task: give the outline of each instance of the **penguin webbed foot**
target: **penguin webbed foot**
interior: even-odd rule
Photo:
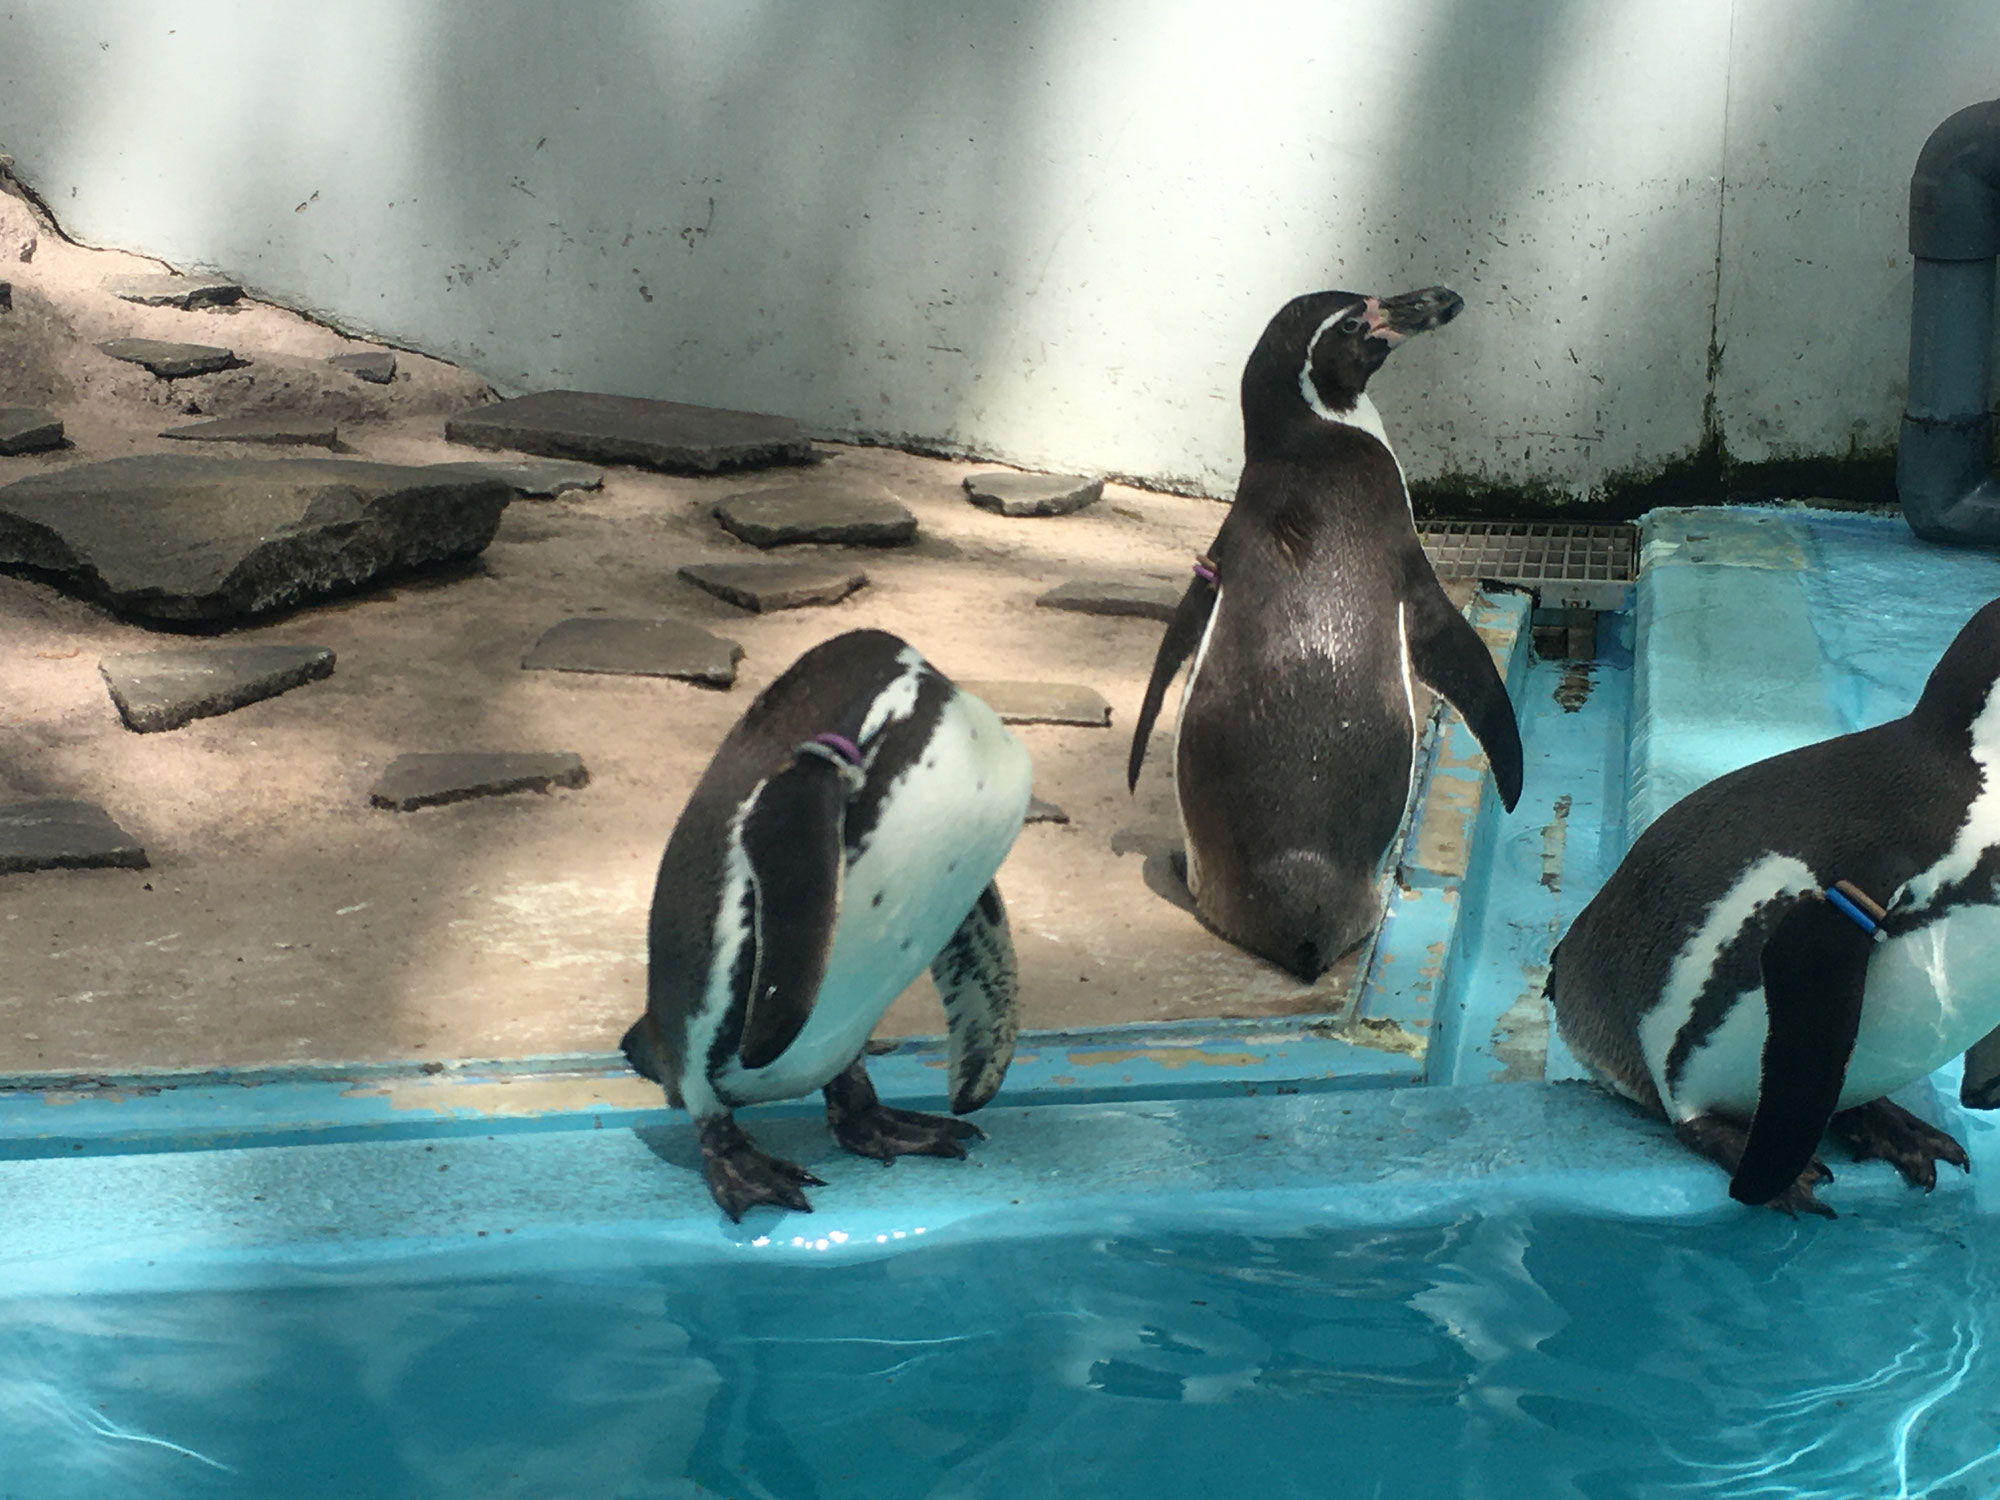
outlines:
[[[834,1138],[845,1150],[890,1164],[897,1156],[920,1155],[959,1159],[967,1157],[964,1141],[984,1138],[984,1132],[969,1121],[883,1106],[859,1059],[825,1086],[827,1121]]]
[[[1674,1125],[1675,1135],[1686,1145],[1735,1177],[1750,1139],[1748,1126],[1712,1114],[1693,1117]],[[1815,1188],[1834,1182],[1834,1174],[1815,1155],[1790,1185],[1761,1205],[1795,1218],[1803,1211],[1831,1219],[1838,1217],[1834,1209],[1816,1198]]]
[[[1830,1130],[1858,1160],[1877,1159],[1888,1161],[1911,1184],[1930,1192],[1936,1186],[1936,1163],[1941,1159],[1969,1172],[1970,1160],[1960,1142],[1929,1124],[1884,1097],[1834,1115]]]
[[[715,1203],[737,1223],[751,1207],[769,1206],[811,1213],[813,1208],[801,1190],[802,1185],[824,1186],[826,1182],[804,1168],[761,1151],[730,1115],[725,1114],[698,1121],[697,1132],[704,1159],[704,1176]]]

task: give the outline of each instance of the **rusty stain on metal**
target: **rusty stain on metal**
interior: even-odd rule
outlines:
[[[1373,1050],[1405,1055],[1421,1062],[1427,1055],[1428,1039],[1390,1018],[1355,1016],[1321,1024],[1312,1028],[1317,1035]]]
[[[450,1114],[464,1111],[493,1116],[524,1116],[563,1110],[581,1111],[597,1107],[624,1109],[656,1109],[664,1107],[664,1096],[660,1086],[636,1075],[629,1077],[562,1077],[473,1082],[426,1080],[394,1080],[381,1087],[357,1087],[343,1091],[343,1098],[385,1098],[393,1110]]]
[[[1078,1066],[1113,1066],[1135,1060],[1148,1060],[1164,1068],[1175,1070],[1194,1064],[1209,1067],[1231,1067],[1258,1066],[1266,1061],[1265,1055],[1246,1052],[1224,1052],[1192,1047],[1154,1047],[1097,1051],[1072,1051],[1067,1054],[1069,1062]]]
[[[1540,883],[1553,894],[1561,892],[1563,864],[1566,846],[1567,823],[1572,805],[1572,797],[1566,793],[1556,799],[1552,807],[1552,821],[1542,829],[1541,873]]]
[[[1496,1082],[1541,1081],[1545,1079],[1550,1013],[1544,993],[1550,967],[1543,965],[1523,965],[1524,989],[1512,1004],[1497,1018],[1490,1039],[1491,1054],[1504,1067]]]

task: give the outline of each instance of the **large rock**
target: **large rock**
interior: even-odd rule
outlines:
[[[96,346],[99,351],[115,359],[139,364],[161,378],[174,379],[232,368],[239,362],[233,351],[221,347],[137,338],[126,338],[101,342]]]
[[[0,805],[0,875],[45,869],[107,867],[144,868],[149,863],[142,847],[101,808],[91,803],[63,798]]]
[[[743,650],[738,643],[715,635],[693,624],[669,618],[641,619],[589,616],[566,619],[544,632],[523,659],[524,669],[669,677],[723,687],[732,686]]]
[[[268,644],[114,654],[98,663],[123,722],[135,732],[148,733],[176,729],[197,718],[221,715],[331,675],[336,655],[325,647]]]
[[[219,276],[178,276],[167,273],[126,277],[115,281],[109,286],[114,295],[129,302],[152,306],[172,306],[189,309],[205,306],[220,306],[236,302],[244,292],[240,284]]]
[[[715,515],[725,530],[760,548],[806,543],[885,547],[905,544],[915,539],[918,523],[913,513],[888,494],[813,484],[798,484],[728,496],[715,506]]]
[[[512,493],[503,482],[414,467],[345,459],[268,459],[146,454],[26,477],[0,489],[0,569],[34,570],[76,593],[132,616],[165,621],[228,621],[350,590],[388,571],[474,556],[490,542]]]
[[[372,804],[401,812],[481,797],[528,791],[546,792],[555,787],[580,787],[588,783],[588,773],[579,756],[565,752],[416,752],[400,755],[388,766],[371,791]]]
[[[682,566],[678,575],[717,597],[754,613],[836,603],[868,584],[866,573],[840,563],[782,562],[704,563]]]
[[[61,446],[64,441],[63,422],[48,410],[29,408],[0,407],[0,455],[16,455]]]
[[[707,408],[641,398],[573,391],[550,391],[470,409],[447,422],[448,439],[486,448],[507,449],[597,463],[638,465],[676,473],[706,474],[725,470],[812,461],[811,445],[791,418]]]

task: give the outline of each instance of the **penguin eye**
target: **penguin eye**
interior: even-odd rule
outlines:
[[[1355,316],[1343,320],[1339,325],[1339,332],[1351,335],[1362,331],[1366,324],[1361,317]]]

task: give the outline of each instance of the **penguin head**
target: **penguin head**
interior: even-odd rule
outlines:
[[[1911,718],[1952,734],[1974,732],[1973,725],[1989,707],[1996,681],[2000,681],[2000,598],[1982,607],[1963,627],[1932,670]]]
[[[1370,378],[1395,346],[1410,336],[1447,323],[1463,308],[1463,298],[1445,287],[1431,287],[1385,299],[1346,290],[1305,294],[1290,301],[1270,322],[1245,367],[1241,391],[1246,432],[1255,434],[1303,417],[1338,422],[1354,411]]]

